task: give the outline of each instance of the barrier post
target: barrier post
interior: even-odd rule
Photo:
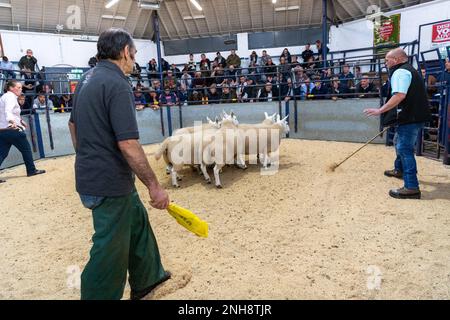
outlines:
[[[35,126],[37,139],[40,158],[45,158],[44,146],[43,144],[42,133],[40,123],[39,114],[34,114],[33,117],[34,115]]]

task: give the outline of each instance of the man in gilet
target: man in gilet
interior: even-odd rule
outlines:
[[[388,193],[392,197],[400,199],[420,199],[421,194],[417,177],[417,167],[414,152],[419,131],[423,128],[425,123],[430,121],[431,117],[427,95],[423,80],[417,71],[413,66],[408,63],[408,57],[404,50],[399,48],[389,52],[386,56],[386,64],[389,69],[391,88],[391,98],[379,109],[367,109],[363,111],[369,116],[377,116],[385,113],[383,120],[383,126],[396,126],[396,134],[395,145],[397,157],[394,166],[394,170],[389,170],[384,173],[387,177],[403,178],[404,182],[404,187],[392,190]]]

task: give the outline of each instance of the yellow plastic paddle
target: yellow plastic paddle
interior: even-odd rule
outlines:
[[[208,223],[204,221],[199,218],[192,212],[173,203],[171,203],[167,209],[170,215],[172,215],[177,221],[177,222],[188,230],[200,237],[208,238]]]

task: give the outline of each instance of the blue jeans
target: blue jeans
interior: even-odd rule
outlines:
[[[28,141],[25,133],[21,131],[10,129],[12,130],[4,130],[0,131],[0,166],[8,155],[11,147],[13,145],[21,152],[26,168],[28,175],[36,171],[36,167],[35,167],[31,149],[30,145]]]
[[[97,207],[101,205],[106,198],[106,197],[95,196],[85,195],[80,194],[80,199],[82,203],[85,208],[93,210]]]
[[[412,123],[414,124],[398,125],[396,135],[394,138],[394,142],[397,156],[394,166],[397,171],[403,172],[404,187],[410,189],[419,189],[419,183],[417,177],[417,166],[415,158],[415,146],[418,136],[419,131],[424,127],[424,123]]]

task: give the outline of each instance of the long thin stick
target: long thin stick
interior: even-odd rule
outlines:
[[[345,162],[352,157],[362,149],[368,145],[373,141],[379,136],[385,133],[391,127],[387,127],[382,131],[380,132],[366,143],[350,155],[342,161],[340,163],[333,165],[330,169],[333,171],[343,164]]]

